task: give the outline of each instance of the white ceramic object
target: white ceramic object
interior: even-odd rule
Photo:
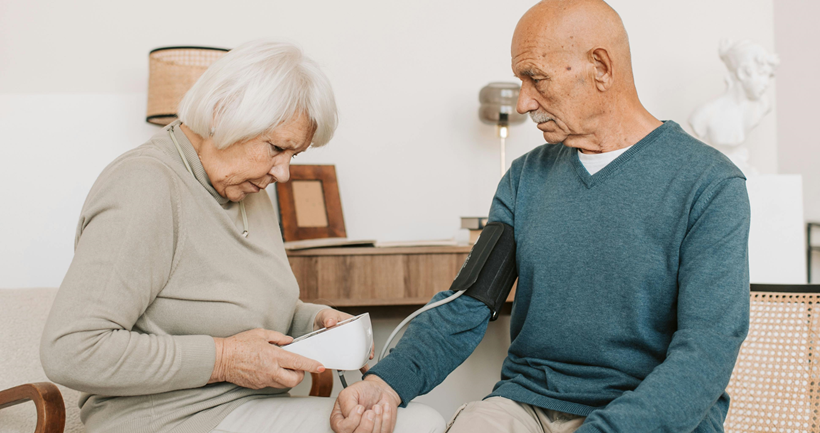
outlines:
[[[734,42],[725,38],[720,45],[719,54],[729,72],[726,78],[727,89],[723,95],[698,107],[690,117],[689,122],[694,132],[700,139],[722,151],[742,170],[748,174],[754,174],[758,171],[749,165],[749,151],[743,145],[750,131],[760,124],[761,120],[771,111],[772,105],[766,93],[779,62],[778,56],[767,52],[765,48],[748,40]]]
[[[751,208],[751,223],[749,237],[749,249],[750,283],[755,284],[806,284],[806,261],[805,232],[802,179],[800,175],[757,175],[748,177],[746,184]]]
[[[373,334],[370,317],[368,313],[363,314],[343,321],[331,328],[324,328],[296,338],[291,344],[281,347],[283,349],[320,362],[325,368],[339,370],[357,370],[366,365],[370,357],[373,344]]]

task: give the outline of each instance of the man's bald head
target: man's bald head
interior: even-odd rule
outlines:
[[[620,72],[631,74],[631,58],[627,32],[618,13],[602,0],[543,0],[526,12],[517,25],[513,39],[513,50],[517,43],[525,45],[533,44],[542,48],[545,54],[549,51],[560,50],[587,58],[594,49],[601,48],[607,50],[610,56],[618,61]]]
[[[522,80],[522,89],[517,108],[519,112],[530,112],[549,143],[559,143],[580,136],[597,134],[596,125],[609,118],[611,123],[616,110],[623,112],[644,110],[638,99],[633,77],[628,37],[621,18],[608,4],[601,0],[543,0],[526,12],[516,27],[512,43],[512,65],[514,73]]]

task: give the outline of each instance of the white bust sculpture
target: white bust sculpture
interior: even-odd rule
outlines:
[[[748,149],[740,146],[745,140],[749,132],[759,124],[763,117],[771,111],[771,102],[765,93],[779,63],[778,55],[768,53],[763,47],[748,40],[736,42],[725,39],[721,41],[719,53],[729,72],[726,78],[727,88],[723,95],[706,103],[695,110],[690,118],[689,122],[696,135],[702,140],[724,152],[739,168],[748,174],[753,174],[757,171],[748,164]]]

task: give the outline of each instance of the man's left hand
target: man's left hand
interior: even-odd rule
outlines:
[[[377,376],[371,374],[363,380],[348,387],[341,391],[334,405],[330,419],[331,429],[337,433],[392,433],[395,427],[398,410],[401,400],[398,394],[385,382]]]

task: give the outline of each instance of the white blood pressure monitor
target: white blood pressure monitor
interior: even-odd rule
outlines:
[[[292,343],[281,347],[285,350],[320,362],[325,368],[337,370],[357,370],[366,365],[369,359],[373,345],[373,333],[369,313],[365,313],[340,322],[334,327],[321,329],[304,335],[294,339]]]

